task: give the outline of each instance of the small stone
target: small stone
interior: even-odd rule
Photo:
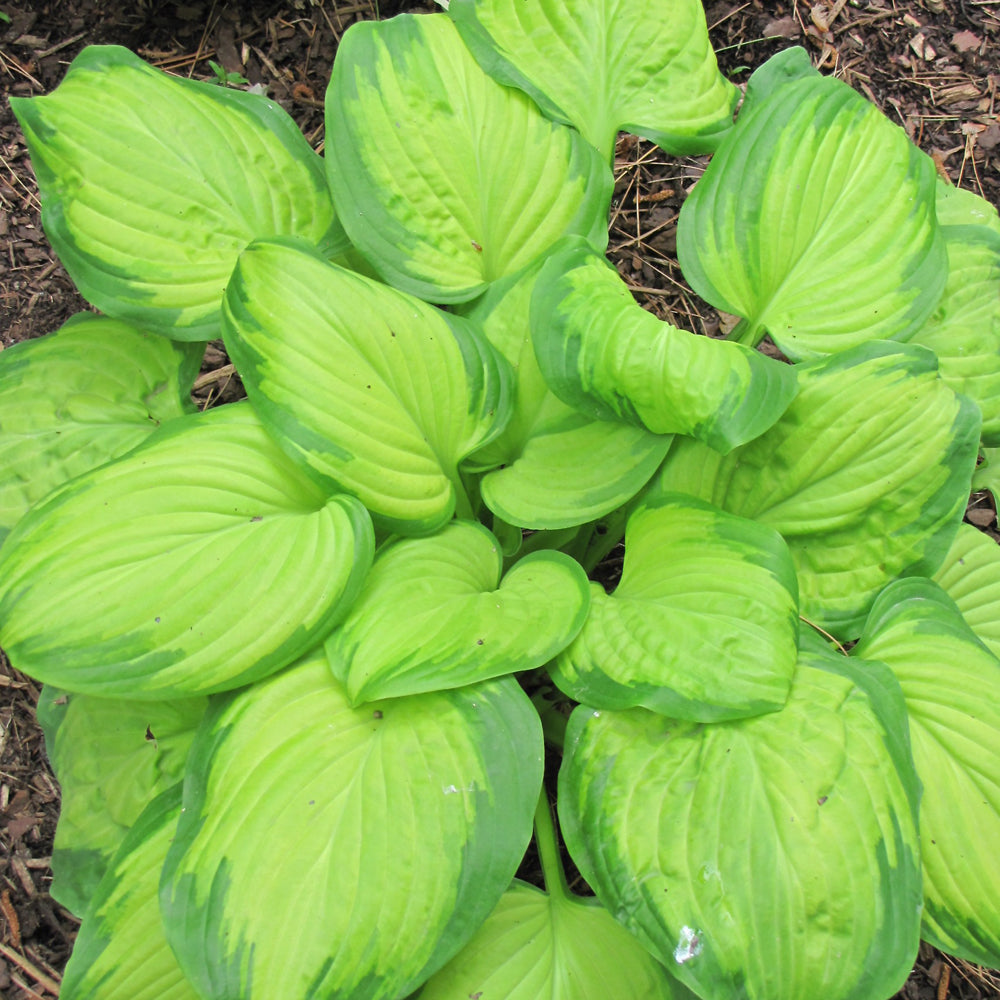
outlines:
[[[987,507],[974,507],[967,510],[966,517],[969,522],[975,526],[981,528],[991,527],[996,522],[996,513],[991,509]]]

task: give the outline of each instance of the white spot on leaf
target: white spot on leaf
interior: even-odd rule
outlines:
[[[678,965],[684,964],[698,956],[703,948],[700,933],[685,925],[681,929],[678,943],[674,951],[674,958]]]
[[[443,792],[445,795],[466,793],[474,793],[476,790],[475,782],[470,782],[469,786],[460,788],[453,784],[443,787]]]

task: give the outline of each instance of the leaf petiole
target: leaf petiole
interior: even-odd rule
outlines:
[[[560,853],[559,843],[547,790],[543,783],[534,818],[534,835],[546,889],[549,895],[567,899],[573,896],[568,886]]]

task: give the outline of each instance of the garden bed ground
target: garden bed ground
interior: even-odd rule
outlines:
[[[356,19],[391,15],[413,3],[372,0],[280,0],[276,3],[193,0],[178,3],[153,0],[22,0],[0,3],[0,82],[5,98],[0,107],[0,348],[51,331],[86,306],[48,246],[40,225],[38,194],[20,132],[5,97],[40,95],[58,85],[71,58],[90,42],[124,44],[168,71],[213,79],[209,60],[268,88],[269,95],[291,111],[314,147],[323,144],[322,97],[336,45],[344,30]],[[709,0],[706,8],[721,66],[738,83],[768,56],[791,44],[805,44],[817,65],[861,90],[933,157],[942,175],[1000,204],[1000,0],[833,0],[774,3]],[[59,805],[59,788],[50,774],[34,713],[38,687],[11,669],[0,653],[0,999],[54,998],[78,923],[48,896],[48,861]],[[707,306],[684,288],[674,253],[678,209],[704,165],[699,160],[671,160],[649,143],[624,137],[618,146],[611,243],[613,260],[645,306],[676,325],[717,336],[727,330],[730,319]],[[924,949],[899,999],[934,1000],[1000,997],[1000,975]],[[241,392],[228,374],[222,352],[210,349],[198,392],[204,403]],[[995,535],[995,513],[988,495],[973,496],[967,519]]]

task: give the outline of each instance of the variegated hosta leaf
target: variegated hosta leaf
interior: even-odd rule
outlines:
[[[551,896],[523,882],[515,881],[477,934],[446,966],[433,976],[419,994],[421,1000],[465,1000],[476,995],[514,1000],[673,1000],[691,996],[596,900],[555,894]]]
[[[977,636],[994,654],[1000,657],[1000,548],[992,538],[970,525],[963,523],[943,563],[932,578],[955,603],[966,622]]]
[[[389,21],[355,23],[346,33],[338,51],[326,100],[328,178],[340,216],[352,241],[391,285],[436,303],[472,300],[488,283],[524,268],[565,233],[579,233],[603,250],[607,242],[607,214],[613,182],[609,166],[575,130],[548,121],[526,95],[496,83],[479,68],[446,15],[400,15]]]
[[[796,359],[824,356],[873,339],[907,340],[933,312],[944,286],[948,260],[935,217],[936,172],[932,160],[917,149],[903,132],[845,82],[813,72],[805,50],[793,48],[777,54],[750,81],[745,108],[682,208],[678,230],[678,253],[685,277],[697,293],[717,307],[745,318],[737,333],[744,343],[755,343],[768,333],[786,355]]]
[[[196,728],[208,704],[206,698],[154,701],[99,698],[76,694],[45,685],[38,704],[38,717],[45,733],[46,751],[61,790],[61,807],[52,857],[52,897],[79,916],[85,911],[111,859],[126,834],[148,803],[165,789],[182,780],[187,753]]]
[[[683,443],[671,450],[657,483],[659,488],[695,494],[728,511],[769,525],[781,533],[790,547],[798,572],[802,615],[843,638],[856,638],[873,599],[895,576],[934,572],[945,556],[965,511],[979,438],[979,412],[970,400],[954,394],[937,375],[935,355],[920,346],[872,343],[799,367],[799,394],[777,424],[758,439],[722,458],[696,443]]]
[[[510,376],[502,359],[470,324],[384,285],[328,263],[300,247],[284,242],[254,243],[240,258],[227,292],[224,310],[225,344],[242,374],[250,399],[266,426],[292,457],[329,490],[344,490],[358,496],[386,529],[405,534],[430,534],[451,519],[458,503],[460,515],[472,516],[456,469],[460,460],[501,430],[509,408]]]
[[[732,122],[732,112],[738,92],[719,72],[708,34],[704,9],[699,0],[680,0],[665,4],[650,0],[594,0],[584,3],[561,0],[539,0],[528,5],[514,0],[453,0],[448,10],[478,62],[501,83],[524,89],[550,116],[573,125],[611,162],[618,131],[624,130],[649,138],[671,153],[682,155],[712,151]]]
[[[1000,872],[997,865],[997,846],[1000,842],[1000,661],[979,642],[947,595],[933,582],[920,578],[893,582],[877,599],[854,654],[887,664],[897,677],[906,700],[913,757],[924,790],[919,811],[925,899],[923,937],[947,952],[993,968],[1000,965]]]
[[[905,707],[889,672],[877,664],[858,665],[807,642],[800,657],[789,701],[780,712],[708,725],[671,720],[641,709],[610,713],[581,706],[570,719],[559,789],[559,813],[568,850],[604,905],[689,987],[706,1000],[776,1000],[881,998],[891,995],[905,980],[917,952],[921,901],[917,822],[918,785],[906,743]]]
[[[985,225],[942,226],[948,255],[948,276],[943,296],[935,312],[911,340],[936,351],[942,377],[955,391],[969,395],[978,405],[983,415],[982,440],[988,446],[1000,445],[1000,233]]]
[[[167,942],[160,913],[158,889],[161,872],[181,811],[181,783],[177,784],[150,803],[126,837],[96,891],[81,926],[61,985],[60,1000],[202,1000],[181,970]]]
[[[594,419],[565,405],[550,393],[539,410],[524,448],[510,465],[489,472],[480,483],[483,501],[494,514],[513,524],[530,529],[555,529],[574,526],[600,518],[631,500],[657,471],[671,444],[671,436],[652,434],[643,428],[619,422]]]
[[[299,473],[264,430],[245,402],[174,420],[126,456],[71,481],[23,518],[0,550],[0,642],[15,666],[48,684],[103,697],[165,698],[204,694],[240,686],[281,668],[326,637],[358,592],[373,556],[371,521],[356,499],[342,495],[331,497]]]
[[[561,552],[541,551],[519,560],[500,580],[503,560],[498,540],[479,523],[455,521],[430,538],[399,541],[380,550],[361,594],[341,626],[332,634],[325,647],[334,673],[344,684],[352,706],[378,699],[448,689],[542,666],[573,639],[582,626],[591,600],[587,578],[579,564]]]
[[[104,312],[179,340],[207,340],[218,336],[219,308],[228,277],[241,250],[256,236],[297,235],[332,253],[346,246],[346,239],[336,219],[320,161],[283,108],[259,95],[169,76],[118,46],[90,46],[74,60],[64,80],[52,94],[31,99],[13,98],[11,103],[25,134],[42,197],[44,230],[83,296]]]
[[[144,439],[161,423],[195,409],[188,395],[203,354],[199,347],[182,347],[109,318],[83,312],[50,335],[17,344],[0,352],[0,541],[30,507],[68,479],[125,453]]]
[[[488,470],[479,487],[485,505],[505,522],[532,529],[559,529],[589,522],[625,504],[647,483],[661,463],[673,437],[652,434],[644,428],[618,421],[595,419],[563,403],[550,391],[537,365],[529,325],[530,301],[544,256],[534,266],[514,278],[496,282],[465,314],[480,324],[488,339],[509,361],[515,373],[513,413],[502,434],[471,456],[466,466]]]
[[[273,1000],[277,997],[323,997],[332,1000],[390,1000],[407,995],[463,947],[492,910],[510,882],[529,839],[542,773],[542,736],[539,718],[514,678],[351,708],[322,655],[313,655],[288,670],[219,702],[207,717],[193,747],[182,818],[165,869],[161,897],[169,941],[199,993],[214,1000]]]
[[[798,619],[797,584],[792,557],[778,533],[763,525],[733,516],[690,497],[677,494],[660,497],[639,507],[629,518],[625,539],[625,560],[621,582],[610,597],[599,584],[592,584],[592,607],[580,634],[549,668],[556,685],[576,700],[598,708],[620,709],[641,706],[668,716],[707,722],[777,711],[786,701],[797,658]]]
[[[776,421],[795,394],[795,369],[738,344],[716,341],[675,328],[642,309],[617,273],[602,256],[578,240],[567,240],[548,260],[541,273],[531,306],[531,325],[537,362],[546,382],[559,398],[595,418],[629,421],[658,434],[687,434],[724,453],[762,433]]]

